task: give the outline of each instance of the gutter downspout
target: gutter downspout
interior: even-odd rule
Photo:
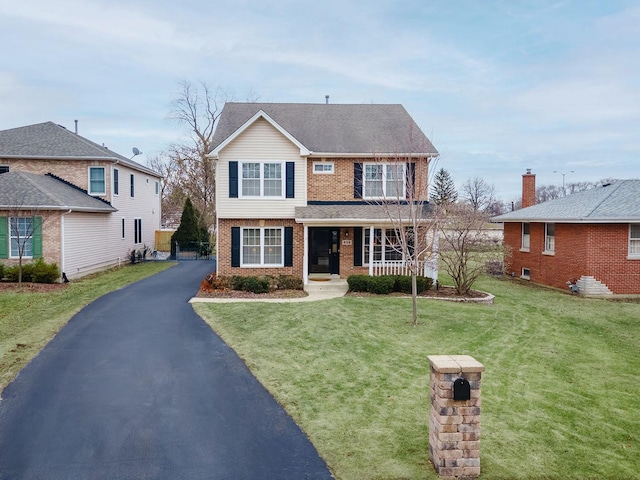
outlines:
[[[71,208],[66,212],[62,213],[61,217],[60,234],[61,256],[61,265],[60,269],[62,274],[65,274],[65,230],[64,226],[65,224],[64,220],[64,216],[72,212]]]

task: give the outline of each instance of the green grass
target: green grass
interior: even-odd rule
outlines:
[[[338,479],[438,479],[428,459],[428,354],[469,354],[485,365],[482,393],[481,446],[482,479],[640,479],[640,303],[622,303],[576,297],[551,290],[483,277],[475,287],[496,294],[495,305],[454,304],[429,300],[419,301],[420,326],[411,327],[411,301],[403,298],[344,298],[319,302],[275,304],[268,303],[196,304],[196,311],[240,354],[252,371],[303,428]]]
[[[29,292],[24,289],[20,292],[10,291],[0,291],[0,392],[17,374],[51,339],[68,321],[74,314],[100,296],[151,275],[167,268],[174,264],[167,262],[145,262],[138,265],[121,267],[73,281],[64,288],[46,293]]]

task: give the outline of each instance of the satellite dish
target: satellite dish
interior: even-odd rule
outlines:
[[[141,153],[137,147],[133,147],[132,151],[135,157],[136,156],[141,154]]]

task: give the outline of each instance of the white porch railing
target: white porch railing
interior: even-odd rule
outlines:
[[[400,261],[373,261],[372,263],[371,276],[392,275],[410,275],[411,273],[408,265],[404,261],[398,260]],[[419,266],[423,276],[436,280],[438,272],[437,267],[437,257],[436,258],[420,261]]]

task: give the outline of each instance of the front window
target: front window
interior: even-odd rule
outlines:
[[[629,256],[640,257],[640,224],[630,224],[629,233]]]
[[[275,163],[247,162],[242,162],[241,191],[243,197],[261,197],[282,198],[284,189],[283,184],[283,163],[279,162]]]
[[[94,195],[106,195],[105,171],[105,167],[89,167],[89,194]]]
[[[388,164],[383,164],[378,163],[374,164],[364,164],[364,183],[363,192],[365,198],[404,198],[406,190],[405,187],[405,165],[400,163]]]
[[[545,252],[555,252],[555,224],[551,223],[545,223]]]
[[[281,266],[285,263],[283,259],[284,243],[283,228],[242,228],[241,244],[241,251],[242,255],[241,266]]]
[[[530,223],[522,223],[522,237],[521,248],[528,251],[530,248]]]
[[[22,257],[33,257],[33,240],[34,228],[33,217],[12,217],[10,220],[10,257],[16,258],[20,257],[20,252],[22,249]]]
[[[374,229],[373,248],[373,262],[381,261],[385,262],[396,261],[403,261],[403,253],[398,232],[394,229]],[[370,244],[370,228],[364,228],[363,256],[365,264],[369,264]]]

